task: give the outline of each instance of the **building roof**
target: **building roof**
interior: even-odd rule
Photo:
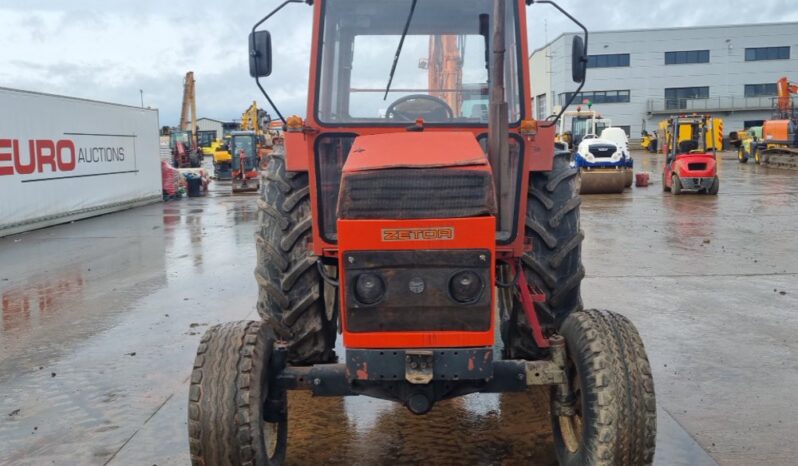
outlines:
[[[699,28],[704,30],[711,29],[737,28],[744,27],[775,26],[786,26],[793,25],[798,26],[798,22],[769,22],[767,23],[747,23],[719,25],[700,25],[656,28],[623,29],[613,30],[607,30],[589,31],[590,34],[613,33],[651,32],[662,31],[684,30],[695,29]],[[582,32],[571,31],[562,33],[555,38],[544,45],[532,51],[529,58],[536,53],[550,46],[555,42],[559,40],[563,37],[577,34]]]

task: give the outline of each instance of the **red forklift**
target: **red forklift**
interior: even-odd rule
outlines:
[[[693,192],[703,194],[717,195],[719,191],[719,179],[717,173],[717,158],[715,146],[708,146],[707,134],[713,134],[712,124],[713,120],[709,115],[693,115],[681,115],[672,117],[668,120],[668,124],[672,142],[668,148],[668,156],[663,171],[662,179],[663,191],[677,195],[687,192]]]

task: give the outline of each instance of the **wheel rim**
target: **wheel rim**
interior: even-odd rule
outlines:
[[[263,437],[266,454],[268,458],[273,458],[276,453],[278,445],[279,429],[279,423],[264,422],[262,423],[263,427]]]
[[[583,403],[580,378],[575,366],[572,361],[569,361],[569,381],[572,388],[575,399],[578,400],[574,408],[575,413],[574,416],[559,416],[559,427],[562,439],[567,450],[571,453],[576,453],[579,449],[584,437],[584,428],[582,403]]]

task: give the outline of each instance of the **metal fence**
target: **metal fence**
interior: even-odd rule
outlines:
[[[723,111],[727,112],[740,111],[754,111],[771,110],[775,108],[775,97],[752,97],[729,96],[725,97],[714,97],[702,99],[649,99],[647,103],[647,110],[649,114],[666,113],[671,113],[677,110],[692,112],[700,112],[709,111],[714,112]],[[793,102],[798,101],[798,98],[793,98]]]

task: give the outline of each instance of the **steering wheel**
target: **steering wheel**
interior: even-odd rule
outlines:
[[[444,100],[434,96],[423,94],[414,94],[399,98],[390,105],[386,111],[386,118],[409,122],[413,122],[418,118],[428,119],[432,121],[438,121],[453,118],[453,110]]]

